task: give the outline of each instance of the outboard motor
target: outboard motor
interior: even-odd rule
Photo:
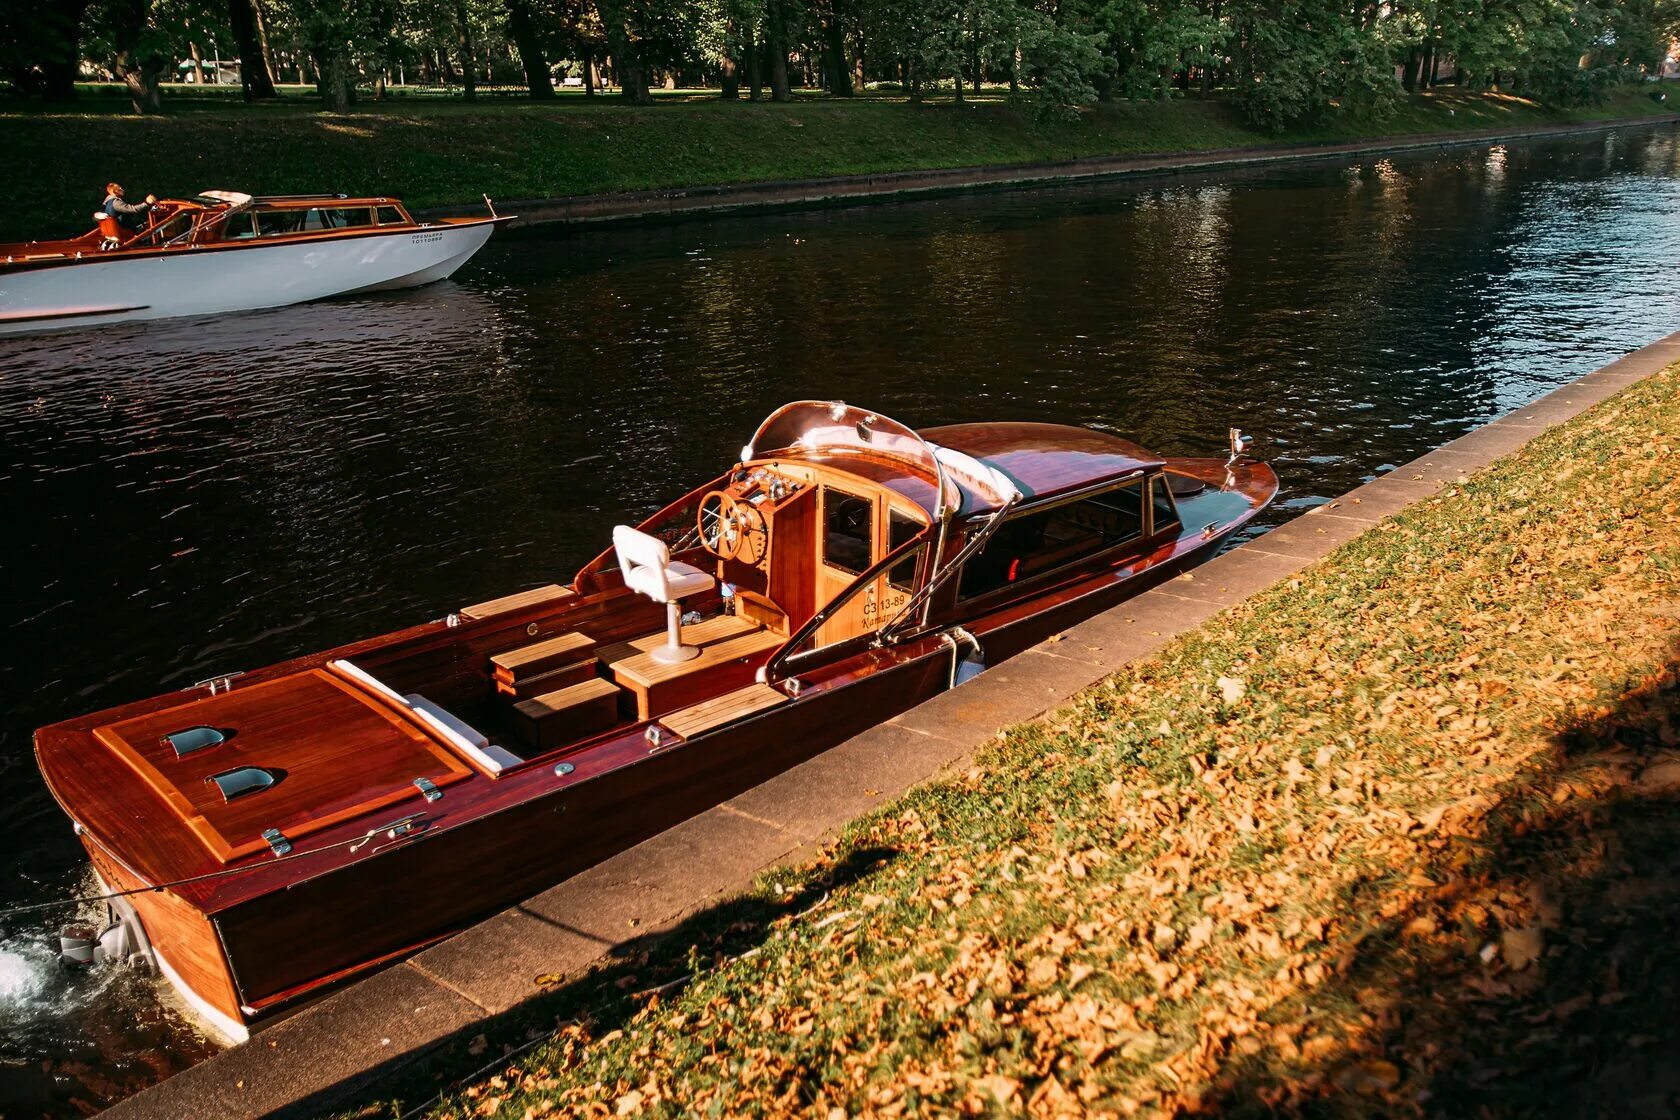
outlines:
[[[72,925],[64,928],[59,935],[59,957],[64,963],[77,966],[90,966],[96,962],[99,939],[99,935],[91,926],[81,925]]]
[[[65,963],[79,968],[102,963],[111,963],[149,973],[154,965],[153,952],[137,912],[121,898],[107,904],[107,924],[96,932],[93,926],[82,924],[71,925],[61,931],[59,957]]]

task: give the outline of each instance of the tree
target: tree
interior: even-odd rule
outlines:
[[[635,104],[652,104],[649,73],[641,52],[640,31],[633,21],[639,16],[637,0],[599,0],[596,5],[604,28],[607,45],[620,86],[622,99]]]
[[[133,109],[138,115],[162,112],[161,79],[172,61],[164,49],[164,36],[152,19],[151,5],[145,0],[107,0],[103,6],[102,25],[108,38],[109,55],[113,69],[128,89]]]
[[[228,18],[240,57],[242,90],[246,101],[273,99],[278,97],[266,43],[260,32],[260,17],[256,0],[227,0]]]
[[[547,58],[533,21],[529,0],[506,0],[509,33],[518,51],[531,97],[539,99],[550,99],[555,96]]]

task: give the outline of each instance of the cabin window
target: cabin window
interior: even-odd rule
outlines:
[[[303,227],[304,231],[324,231],[365,226],[373,224],[373,212],[371,208],[311,208],[305,212]]]
[[[158,228],[156,235],[159,242],[166,243],[190,233],[193,227],[193,215],[189,212],[173,217]]]
[[[1180,520],[1166,475],[1157,475],[1152,482],[1152,532],[1159,532],[1175,524]]]
[[[247,239],[257,236],[258,232],[255,215],[247,210],[230,216],[222,224],[222,239]]]
[[[959,586],[959,598],[968,599],[1063,568],[1137,538],[1143,533],[1143,488],[1141,481],[1038,513],[1028,513],[1007,519],[977,555],[966,562]]]
[[[284,235],[301,232],[304,226],[306,212],[298,210],[279,210],[281,211],[259,212],[254,215],[259,236],[263,237]]]
[[[379,206],[377,210],[377,222],[381,225],[400,225],[407,224],[407,220],[399,209],[393,206]]]
[[[873,501],[824,486],[822,491],[824,526],[823,561],[830,566],[852,574],[859,574],[870,566],[873,553]]]
[[[889,555],[915,538],[923,529],[922,524],[912,517],[895,509],[889,509],[888,529],[889,538],[887,551]],[[888,572],[888,582],[894,588],[907,592],[912,591],[919,555],[914,553],[897,562]]]

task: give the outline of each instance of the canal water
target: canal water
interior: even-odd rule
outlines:
[[[1106,427],[1166,454],[1221,454],[1229,425],[1250,431],[1284,482],[1270,525],[1334,496],[1680,325],[1680,135],[1665,129],[1424,155],[1283,166],[1236,175],[1136,181],[807,212],[499,237],[453,281],[413,292],[243,315],[0,342],[0,586],[7,593],[0,625],[0,908],[67,898],[91,887],[79,847],[33,767],[31,729],[48,722],[442,615],[463,604],[568,576],[605,545],[612,523],[638,519],[726,465],[763,415],[790,398],[845,398],[919,426],[971,420],[1036,419]],[[73,912],[0,918],[0,1115],[74,1114],[135,1090],[210,1051],[143,978],[59,969],[47,944]]]

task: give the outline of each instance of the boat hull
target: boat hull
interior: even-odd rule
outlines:
[[[369,857],[213,915],[201,925],[169,911],[156,915],[167,926],[158,949],[197,961],[225,960],[226,976],[196,973],[206,989],[198,992],[177,973],[164,972],[193,1007],[216,1009],[207,1024],[230,1041],[338,985],[396,960],[568,878],[947,690],[952,678],[952,648],[934,634],[897,650],[873,651],[848,659],[811,684],[799,702],[648,756],[640,762],[451,827],[448,794],[433,808],[434,828]],[[1049,636],[1203,562],[1225,542],[1224,534],[1141,573],[1086,588],[1051,607],[1015,615],[1005,611],[970,626],[993,666]],[[134,900],[151,930],[152,894]]]
[[[132,321],[264,309],[355,293],[415,287],[449,277],[483,246],[497,222],[486,220],[269,244],[258,242],[187,248],[108,259],[87,258],[16,270],[0,270],[0,336],[100,326]]]

